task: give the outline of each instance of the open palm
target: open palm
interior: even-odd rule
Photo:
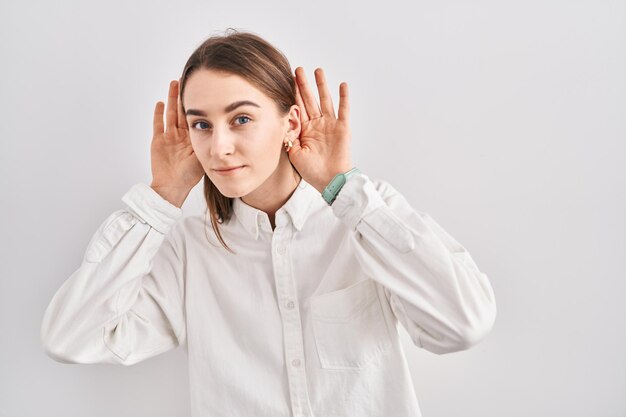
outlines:
[[[296,103],[300,110],[301,132],[293,147],[289,152],[289,158],[302,177],[321,192],[324,188],[337,173],[345,172],[352,168],[352,164],[350,156],[350,139],[348,89],[347,83],[343,82],[339,87],[340,98],[338,116],[336,116],[332,101],[322,69],[318,67],[315,71],[316,82],[319,92],[321,108],[317,103],[312,91],[309,87],[302,67],[297,67],[295,71],[296,79]]]
[[[156,187],[189,191],[198,183],[204,174],[204,170],[195,154],[191,144],[188,127],[181,103],[178,97],[179,81],[171,81],[169,88],[165,130],[163,118],[164,103],[160,101],[156,103],[154,114],[153,129],[153,137],[151,145],[151,163],[153,179],[152,185]]]

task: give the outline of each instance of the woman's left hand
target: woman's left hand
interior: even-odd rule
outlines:
[[[300,110],[301,131],[299,137],[294,142],[288,154],[291,161],[303,179],[314,187],[321,193],[336,174],[348,172],[353,167],[350,155],[350,142],[351,136],[349,120],[348,85],[343,81],[339,87],[339,104],[338,117],[336,117],[331,97],[322,68],[317,68],[314,72],[320,98],[321,108],[317,105],[317,100],[307,82],[304,69],[298,66],[295,70],[296,90],[296,103]]]

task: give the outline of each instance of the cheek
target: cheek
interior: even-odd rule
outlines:
[[[281,154],[282,149],[282,141],[278,138],[277,133],[273,135],[268,135],[255,146],[255,151],[258,156],[264,160],[266,164],[275,165],[279,159]]]
[[[203,134],[195,133],[191,133],[190,131],[190,139],[191,145],[195,153],[199,155],[203,150],[206,150],[206,145],[207,147],[208,142],[205,137],[204,139],[202,135]]]
[[[206,165],[208,162],[208,157],[209,153],[206,146],[207,142],[197,135],[190,134],[190,140],[192,148],[197,158],[206,170]]]

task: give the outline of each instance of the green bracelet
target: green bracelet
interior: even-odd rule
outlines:
[[[361,172],[357,167],[355,167],[345,173],[340,173],[334,176],[330,182],[325,188],[322,193],[324,199],[330,206],[334,202],[339,192],[346,182],[348,178],[354,174]]]

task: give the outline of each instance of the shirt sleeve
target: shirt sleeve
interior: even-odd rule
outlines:
[[[378,285],[383,287],[386,298],[395,316],[407,331],[415,345],[437,354],[441,354],[468,349],[483,339],[490,331],[495,321],[496,313],[495,297],[487,275],[481,272],[467,250],[441,227],[429,214],[413,209],[404,197],[387,182],[380,180],[373,181],[365,174],[359,173],[349,177],[331,207],[334,213],[351,231],[351,245],[361,267]]]
[[[41,326],[41,339],[47,355],[59,362],[88,364],[103,363],[131,365],[186,343],[186,333],[183,303],[184,295],[183,267],[179,251],[169,231],[182,216],[182,209],[171,204],[145,183],[137,183],[121,198],[126,207],[111,214],[99,227],[89,243],[80,267],[64,282],[54,295],[45,312]]]

